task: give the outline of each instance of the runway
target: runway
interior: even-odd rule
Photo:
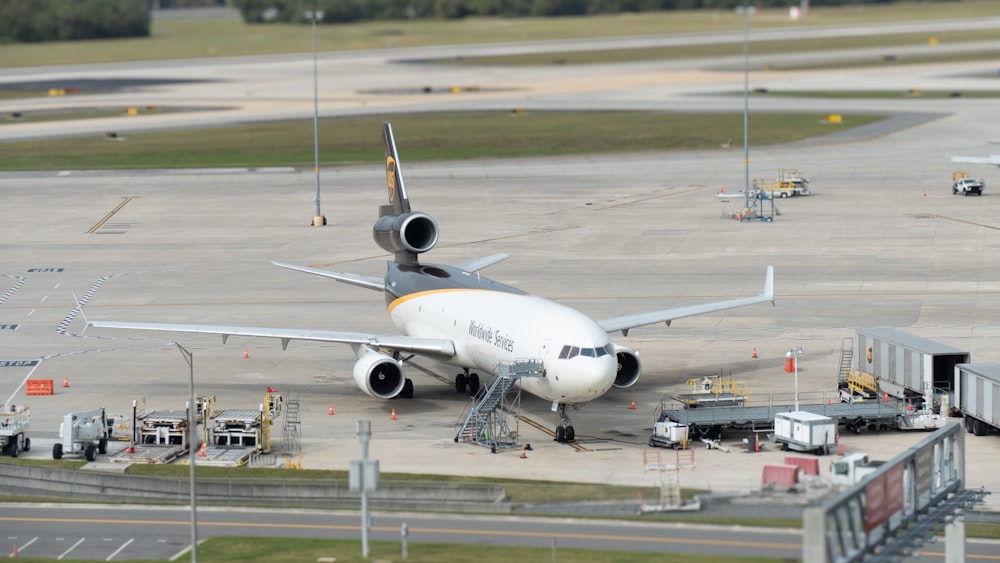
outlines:
[[[328,227],[311,227],[315,181],[311,170],[61,171],[0,174],[6,214],[0,226],[0,324],[18,327],[0,332],[6,366],[21,359],[37,363],[0,368],[0,399],[24,400],[21,384],[28,378],[70,382],[50,397],[32,397],[32,456],[47,458],[63,414],[103,406],[111,413],[125,413],[136,399],[161,409],[183,409],[189,368],[168,340],[193,350],[197,392],[218,397],[220,408],[256,407],[268,385],[302,404],[302,466],[343,469],[359,454],[353,426],[360,417],[373,420],[372,452],[386,472],[462,474],[624,484],[656,484],[658,476],[644,471],[642,455],[660,398],[682,390],[687,379],[720,372],[750,383],[754,394],[788,393],[792,382],[783,370],[786,349],[802,346],[798,380],[802,391],[834,391],[841,343],[860,327],[891,326],[970,351],[975,362],[1000,362],[1000,290],[994,168],[969,166],[968,172],[987,179],[985,196],[969,199],[950,194],[951,154],[991,155],[1000,109],[992,99],[900,100],[754,98],[751,112],[780,110],[828,113],[899,112],[922,115],[903,126],[846,138],[750,149],[750,177],[772,177],[779,168],[800,168],[812,179],[813,195],[777,202],[781,214],[770,224],[737,222],[725,217],[743,204],[713,196],[740,188],[744,174],[742,149],[441,163],[407,163],[405,146],[399,147],[413,205],[438,219],[442,240],[426,259],[448,264],[503,251],[513,257],[483,272],[491,278],[571,305],[596,318],[758,293],[766,265],[775,265],[776,307],[758,306],[637,330],[613,340],[640,351],[645,373],[634,388],[614,391],[571,414],[585,452],[575,451],[525,423],[517,430],[534,448],[528,459],[453,442],[455,422],[469,400],[441,381],[413,370],[416,398],[386,403],[365,397],[350,379],[353,356],[347,347],[294,342],[282,352],[280,342],[87,330],[75,309],[75,294],[89,319],[230,324],[392,332],[381,295],[272,267],[270,259],[379,276],[387,258],[371,240],[371,227],[385,193],[382,164],[323,169],[323,198]],[[564,68],[463,68],[397,64],[380,53],[324,56],[330,76],[351,76],[323,90],[325,114],[495,108],[627,108],[672,111],[742,111],[742,98],[717,94],[742,88],[742,73],[705,69],[703,61]],[[308,80],[307,62],[210,60],[141,71],[126,66],[53,70],[53,75],[94,76],[154,74],[231,80],[183,87],[175,98],[228,106],[238,96],[256,99],[241,120],[307,116],[306,96],[289,94]],[[995,61],[873,69],[751,74],[751,87],[794,89],[994,88]],[[681,485],[722,492],[756,489],[763,465],[784,458],[778,450],[753,454],[698,449],[696,470],[682,474]],[[394,83],[487,82],[517,86],[512,92],[444,102],[417,97],[376,98],[355,92]],[[968,485],[997,490],[998,437],[968,435]],[[107,131],[108,121],[2,126],[3,140]],[[866,451],[886,460],[920,438],[918,434],[848,436],[845,452]],[[525,396],[523,414],[555,426],[549,405]],[[169,90],[129,94],[139,103],[163,103],[174,98]],[[188,116],[141,122],[139,128],[189,127]],[[237,120],[232,114],[205,112],[196,117],[202,124]],[[424,369],[451,379],[454,368],[416,359]],[[120,103],[118,94],[94,97],[97,103]],[[987,506],[1000,508],[1000,498],[989,496]]]

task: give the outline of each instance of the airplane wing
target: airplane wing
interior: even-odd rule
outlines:
[[[284,268],[311,274],[334,279],[341,282],[357,286],[380,291],[384,291],[385,287],[384,279],[359,275],[351,273],[345,273],[319,269],[272,261],[272,264]]]
[[[630,315],[597,321],[599,326],[609,333],[620,331],[627,337],[629,329],[664,322],[669,326],[672,320],[756,304],[766,302],[774,304],[773,285],[773,266],[768,266],[766,276],[764,289],[762,293],[754,297],[740,298],[677,308]]]
[[[988,157],[962,156],[952,156],[951,159],[952,162],[983,164],[988,164],[1000,166],[1000,155],[992,155]]]
[[[498,253],[489,256],[483,257],[458,264],[455,264],[455,266],[468,272],[475,272],[482,269],[507,259],[509,255],[505,253]]]
[[[365,345],[378,348],[449,358],[455,355],[454,343],[448,339],[415,338],[399,335],[381,335],[370,333],[318,330],[206,325],[104,321],[88,321],[87,326],[106,328],[213,334],[221,335],[224,342],[231,336],[267,337],[280,339],[284,350],[290,340],[301,340],[342,343],[356,345]]]

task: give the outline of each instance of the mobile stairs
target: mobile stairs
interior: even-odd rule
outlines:
[[[516,421],[513,431],[508,423],[508,417],[513,416],[517,422],[520,405],[521,390],[519,385],[516,393],[508,397],[510,389],[523,377],[540,377],[544,375],[544,365],[542,361],[534,359],[519,359],[511,362],[500,362],[495,371],[496,376],[492,383],[475,397],[461,417],[454,438],[455,442],[465,441],[487,447],[495,454],[498,449],[517,447],[518,427]]]

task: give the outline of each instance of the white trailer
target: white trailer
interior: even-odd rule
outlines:
[[[30,425],[30,408],[26,405],[0,405],[0,452],[17,458],[20,452],[30,450],[30,440],[25,434]]]
[[[1000,364],[990,363],[970,363],[956,365],[954,370],[955,378],[954,385],[955,407],[965,418],[965,426],[967,431],[978,436],[1000,429]]]
[[[112,425],[107,419],[104,408],[100,408],[86,412],[66,414],[60,425],[59,436],[59,441],[53,445],[53,459],[59,460],[65,455],[82,455],[89,461],[95,461],[98,453],[103,454],[107,453],[107,447]]]
[[[768,437],[785,448],[805,452],[813,452],[819,455],[825,455],[830,453],[832,447],[837,444],[837,420],[829,417],[806,411],[792,411],[775,414],[774,423],[774,433]]]

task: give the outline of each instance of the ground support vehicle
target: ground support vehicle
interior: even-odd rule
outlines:
[[[805,452],[812,452],[818,455],[828,455],[839,440],[837,419],[806,411],[795,411],[775,414],[774,425],[774,432],[768,436],[774,442],[781,445],[782,449],[788,449]]]
[[[104,408],[84,412],[66,414],[60,425],[59,436],[59,441],[53,445],[53,459],[61,459],[65,455],[83,455],[87,461],[95,461],[98,453],[103,454],[107,453],[108,440],[113,428],[113,422],[107,418]]]
[[[970,178],[967,173],[961,172],[952,173],[953,187],[953,195],[963,195],[967,196],[971,194],[982,195],[985,187],[985,181],[981,179]]]
[[[796,195],[796,184],[793,182],[780,180],[770,181],[754,179],[753,184],[753,189],[766,194],[771,197],[787,198]]]
[[[30,428],[30,408],[26,405],[0,405],[0,450],[4,454],[17,458],[21,451],[30,451],[30,439],[24,434]]]
[[[653,432],[648,442],[649,446],[654,447],[660,447],[678,449],[684,449],[688,447],[688,426],[668,420],[656,421],[653,426]]]
[[[689,427],[690,440],[699,440],[703,438],[716,439],[726,431],[737,430],[768,431],[773,429],[775,416],[779,413],[787,413],[795,410],[794,402],[787,393],[776,396],[755,396],[755,406],[723,406],[704,408],[687,408],[669,409],[666,400],[661,400],[660,408],[656,414],[656,421],[669,420]],[[880,430],[905,428],[904,419],[914,414],[897,401],[889,402],[880,401],[848,403],[842,403],[835,394],[817,393],[801,393],[800,410],[832,418],[847,430],[859,434],[863,429]]]

